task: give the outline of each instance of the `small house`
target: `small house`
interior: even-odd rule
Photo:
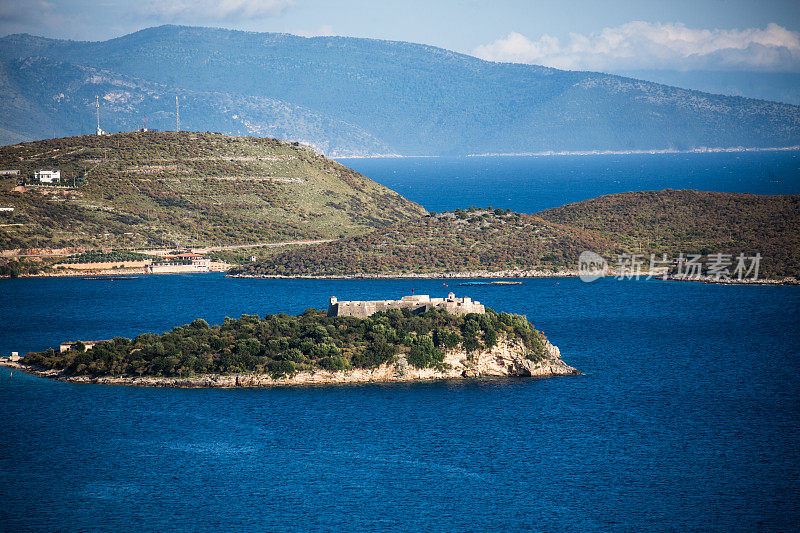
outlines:
[[[61,183],[61,175],[60,170],[51,170],[43,169],[35,172],[35,179],[40,183]]]

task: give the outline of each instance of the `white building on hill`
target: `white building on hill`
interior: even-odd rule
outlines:
[[[51,170],[43,169],[35,172],[35,179],[40,183],[61,183],[61,175],[60,170]]]

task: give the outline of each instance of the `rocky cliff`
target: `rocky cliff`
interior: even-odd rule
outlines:
[[[393,362],[381,365],[373,369],[356,369],[341,371],[320,370],[299,372],[291,376],[273,377],[268,374],[242,373],[232,374],[210,374],[183,378],[163,377],[105,376],[101,377],[71,376],[52,370],[39,370],[22,364],[0,359],[0,364],[17,368],[42,376],[71,382],[163,387],[198,388],[269,387],[276,386],[349,384],[372,383],[405,382],[429,380],[515,376],[522,377],[547,377],[582,374],[562,360],[559,348],[548,341],[545,345],[547,354],[537,360],[527,358],[528,351],[519,340],[503,340],[491,349],[479,351],[468,354],[462,349],[448,350],[445,354],[444,364],[437,368],[417,368],[408,364],[404,355],[398,355]]]

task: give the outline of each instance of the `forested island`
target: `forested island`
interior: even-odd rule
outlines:
[[[325,311],[309,309],[300,315],[275,314],[265,316],[243,315],[238,319],[227,318],[222,324],[211,326],[204,320],[198,319],[160,335],[148,333],[129,339],[120,337],[91,344],[91,349],[79,341],[64,351],[50,350],[29,354],[13,365],[36,374],[67,381],[157,386],[202,387],[263,386],[299,384],[381,382],[492,376],[546,376],[578,374],[576,370],[562,361],[559,350],[523,316],[487,309],[484,314],[472,313],[460,316],[441,310],[413,313],[408,309],[379,312],[364,320],[347,316],[329,316]]]

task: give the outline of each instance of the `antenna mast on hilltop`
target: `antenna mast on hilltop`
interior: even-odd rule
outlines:
[[[96,133],[97,135],[101,135],[105,132],[100,128],[99,101],[99,96],[96,95],[96,116],[97,124]]]
[[[177,94],[175,98],[176,104],[176,131],[180,132],[180,125],[179,106],[179,102]]]

